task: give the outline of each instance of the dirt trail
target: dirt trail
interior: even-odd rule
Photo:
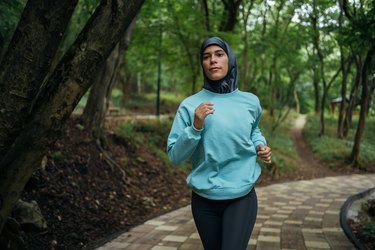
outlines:
[[[296,146],[296,148],[299,158],[298,160],[300,168],[298,172],[299,179],[309,179],[330,176],[339,175],[323,163],[317,160],[313,154],[310,147],[306,142],[303,136],[302,132],[306,122],[306,115],[300,115],[296,120],[294,125],[291,130],[291,136]]]

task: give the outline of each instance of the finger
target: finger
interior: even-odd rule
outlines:
[[[271,157],[266,157],[268,158],[263,159],[263,162],[268,163],[268,164],[272,162],[271,159]]]
[[[271,152],[266,152],[261,155],[263,158],[267,158],[271,157],[272,153],[271,155]]]
[[[264,149],[259,152],[263,155],[267,155],[267,156],[271,154],[271,148],[267,147],[264,148]]]
[[[258,150],[258,155],[263,157],[268,155],[270,152],[264,150],[260,150],[259,152]]]

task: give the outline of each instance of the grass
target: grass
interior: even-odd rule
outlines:
[[[156,113],[156,101],[157,97],[155,93],[150,94],[143,94],[138,96],[134,96],[127,101],[125,107],[121,107],[127,111],[133,110],[137,112],[142,111],[146,111],[146,113],[152,114]],[[174,113],[180,103],[185,97],[181,95],[177,95],[170,93],[161,93],[160,100],[160,113]]]
[[[296,114],[292,113],[289,114],[287,119],[283,120],[285,121],[277,127],[276,130],[272,131],[272,127],[274,126],[274,119],[266,112],[264,112],[259,126],[263,134],[267,141],[267,143],[272,149],[272,160],[273,162],[272,167],[277,169],[278,173],[284,173],[291,172],[297,169],[297,153],[295,148],[294,143],[289,134],[290,129],[296,117]],[[264,173],[268,174],[273,170],[267,165],[261,163],[261,166]]]
[[[307,122],[304,132],[306,137],[308,140],[313,151],[319,158],[328,163],[332,167],[334,168],[348,164],[346,162],[352,151],[358,118],[359,117],[354,117],[353,123],[348,135],[347,138],[341,139],[337,138],[337,125],[338,121],[337,117],[331,116],[325,118],[325,134],[319,138],[320,127],[321,128],[319,117],[310,115]],[[359,161],[361,169],[368,169],[374,166],[375,162],[375,144],[373,143],[375,139],[375,118],[368,118],[366,121],[365,132],[363,135],[360,147],[360,154]]]

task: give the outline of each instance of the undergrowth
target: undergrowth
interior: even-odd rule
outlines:
[[[290,130],[293,125],[296,116],[294,113],[290,113],[286,119],[274,130],[272,130],[275,122],[273,118],[266,112],[264,112],[260,122],[259,127],[263,135],[266,139],[268,146],[270,146],[272,150],[272,162],[273,162],[271,166],[261,163],[262,169],[265,173],[270,173],[272,170],[272,168],[276,168],[279,173],[291,172],[297,169],[297,163],[298,155],[293,141],[289,134]]]
[[[325,132],[323,136],[318,136],[321,128],[319,117],[310,115],[308,118],[304,132],[314,154],[334,168],[348,164],[347,161],[351,154],[354,142],[354,138],[357,125],[358,117],[354,117],[352,126],[347,137],[342,139],[338,138],[337,133],[337,127],[338,121],[337,117],[329,116],[325,118]],[[361,168],[369,170],[374,168],[375,160],[375,144],[373,143],[375,139],[375,118],[368,118],[366,121],[365,132],[364,132],[360,146],[360,152],[359,161]]]
[[[172,120],[167,119],[160,120],[156,119],[154,120],[141,121],[137,121],[130,123],[124,123],[119,126],[116,132],[126,140],[130,140],[131,139],[135,141],[140,145],[142,145],[150,149],[160,158],[164,161],[166,165],[171,167],[175,169],[184,171],[189,168],[188,161],[178,166],[174,166],[169,160],[166,151],[167,139],[172,124]]]

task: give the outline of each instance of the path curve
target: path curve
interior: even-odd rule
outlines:
[[[346,236],[340,226],[339,218],[340,208],[349,196],[365,190],[373,186],[375,182],[375,174],[369,175],[356,175],[329,177],[270,185],[256,188],[259,201],[259,210],[254,230],[248,245],[248,249],[266,250],[291,249],[331,249],[335,250],[348,249],[356,249]],[[128,232],[122,234],[96,249],[100,250],[129,249],[174,250],[180,249],[191,250],[203,250],[202,246],[191,215],[190,205],[152,219],[139,226],[132,229]]]
[[[296,118],[294,125],[291,129],[290,134],[294,142],[298,156],[298,166],[300,167],[298,176],[302,179],[310,179],[322,177],[333,176],[337,176],[338,174],[323,163],[317,160],[314,155],[309,146],[304,138],[303,131],[304,127],[306,123],[306,115],[301,114]]]
[[[301,180],[270,185],[256,188],[259,204],[258,215],[254,230],[248,245],[248,249],[267,250],[296,249],[300,250],[309,249],[331,249],[335,250],[348,249],[356,249],[342,230],[340,224],[340,210],[347,198],[357,193],[362,192],[374,186],[375,180],[375,174],[365,175],[356,174],[339,176],[333,171],[314,158],[313,154],[303,137],[303,129],[306,119],[305,115],[300,115],[291,130],[291,134],[297,149],[301,176],[310,180]],[[121,234],[96,249],[101,250],[131,249],[158,250],[203,250],[202,246],[191,215],[190,205],[149,220],[127,232]],[[324,176],[329,177],[318,178]]]

